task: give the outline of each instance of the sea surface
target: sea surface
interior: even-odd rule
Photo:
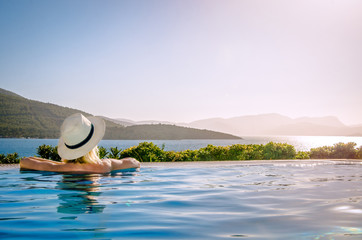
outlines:
[[[310,160],[294,161],[281,161],[263,161],[189,163],[145,164],[138,170],[125,170],[106,175],[94,174],[61,174],[46,172],[19,171],[17,166],[0,167],[0,239],[143,239],[282,239],[362,239],[362,163],[357,161],[315,161]]]
[[[117,147],[120,149],[125,149],[137,145],[141,142],[152,142],[165,150],[181,151],[184,150],[189,149],[193,150],[205,147],[210,144],[217,146],[226,146],[234,144],[265,144],[271,141],[291,144],[299,151],[307,151],[313,148],[323,146],[331,146],[336,143],[341,142],[347,143],[348,142],[355,142],[359,148],[362,144],[362,137],[352,137],[330,136],[256,136],[246,136],[239,140],[102,140],[99,145],[108,148],[113,147]],[[57,139],[27,139],[5,138],[0,138],[0,154],[7,154],[17,152],[21,157],[28,156],[35,156],[37,147],[43,144],[55,146],[57,145],[58,141]]]

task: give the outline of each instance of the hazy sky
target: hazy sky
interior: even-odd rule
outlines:
[[[213,117],[230,117],[266,113],[279,113],[291,117],[335,115],[346,124],[362,123],[362,1],[358,0],[309,0],[294,1],[252,0],[248,1],[176,0],[155,1],[151,0],[103,1],[0,0],[0,87],[17,93],[28,98],[83,110],[92,114],[118,118],[127,118],[135,120],[159,120],[184,122]]]

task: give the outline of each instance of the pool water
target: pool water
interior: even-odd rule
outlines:
[[[139,170],[125,170],[110,174],[76,175],[26,171],[20,172],[18,168],[8,168],[0,170],[0,239],[239,239],[362,239],[362,162],[338,161],[307,161],[262,161],[211,163],[165,164],[146,164]]]

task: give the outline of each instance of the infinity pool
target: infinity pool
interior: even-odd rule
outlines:
[[[18,168],[2,167],[0,171],[0,239],[239,239],[362,239],[362,162],[342,161],[307,161],[271,161],[221,162],[166,164],[144,164],[140,170],[128,170],[106,175],[75,175],[25,171],[21,173]]]

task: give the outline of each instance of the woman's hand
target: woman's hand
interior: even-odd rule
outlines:
[[[108,159],[111,160],[112,171],[115,170],[125,169],[134,168],[139,168],[140,166],[140,162],[133,158],[124,158],[119,160],[113,159]]]

